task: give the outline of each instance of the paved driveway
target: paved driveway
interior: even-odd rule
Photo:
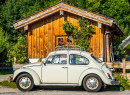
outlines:
[[[43,87],[37,88],[36,86],[34,90],[33,88],[33,91],[26,92],[22,92],[17,89],[7,88],[0,86],[0,95],[130,95],[130,90],[120,91],[108,91],[102,90],[99,92],[88,92],[84,91],[84,89],[80,87]]]
[[[0,75],[0,82],[4,81],[5,79],[6,81],[8,76],[13,76],[13,74],[10,74],[6,75]]]

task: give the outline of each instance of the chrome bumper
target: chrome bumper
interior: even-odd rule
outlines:
[[[118,80],[115,80],[111,81],[111,84],[114,85],[119,85],[120,83],[120,81]]]

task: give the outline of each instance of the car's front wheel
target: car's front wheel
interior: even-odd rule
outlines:
[[[28,74],[22,74],[19,76],[18,77],[16,81],[16,84],[19,90],[24,91],[28,91],[32,89],[34,85],[34,82],[32,76]]]
[[[102,81],[99,76],[98,76],[94,74],[89,74],[91,75],[87,75],[84,79],[83,82],[83,86],[86,91],[92,92],[96,92],[100,90],[102,85]]]

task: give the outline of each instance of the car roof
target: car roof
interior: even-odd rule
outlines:
[[[75,54],[81,54],[90,56],[92,54],[90,53],[85,51],[73,50],[61,50],[57,51],[54,51],[49,54],[49,55],[60,54],[68,54],[66,53]]]

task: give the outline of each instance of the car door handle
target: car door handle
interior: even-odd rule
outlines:
[[[69,68],[67,67],[61,67],[65,69],[65,68]]]

